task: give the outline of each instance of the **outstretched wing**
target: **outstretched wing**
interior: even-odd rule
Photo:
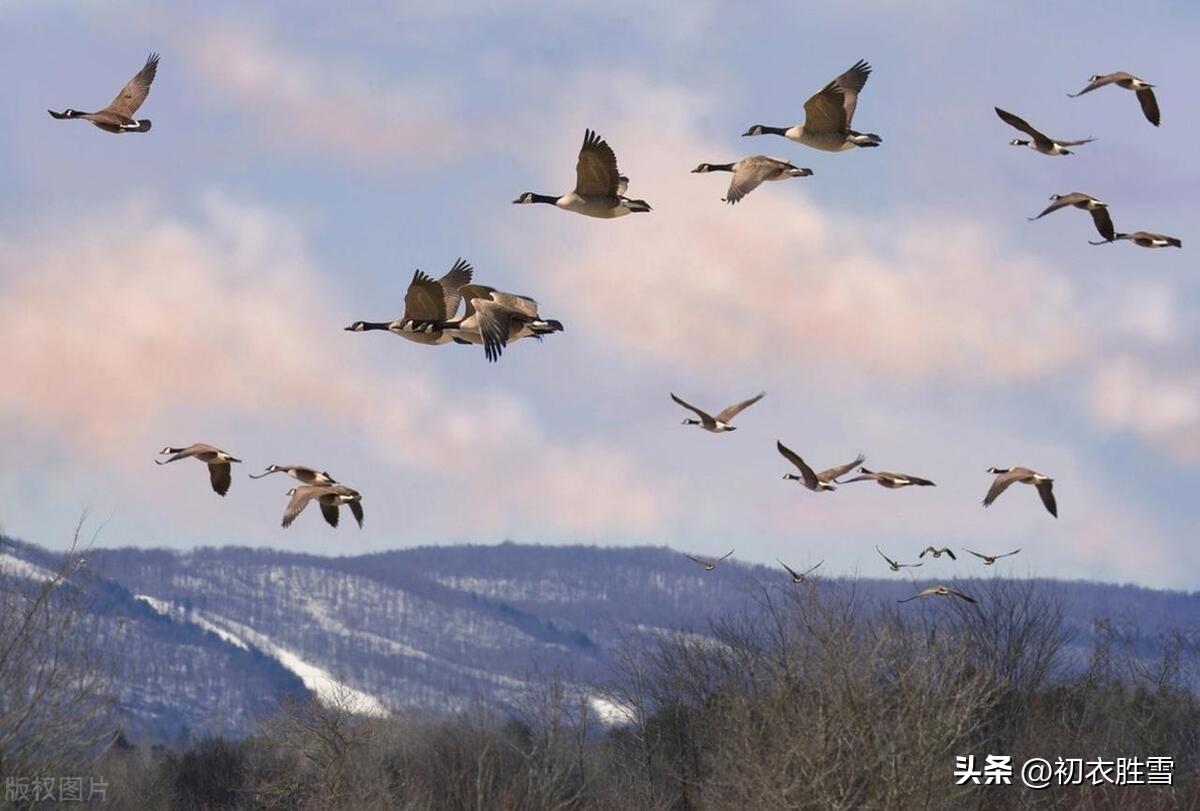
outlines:
[[[1115,237],[1115,229],[1110,215],[1106,207],[1101,207],[1090,210],[1094,224],[1098,232],[1105,241],[1112,241]]]
[[[471,282],[473,275],[473,267],[462,258],[458,258],[450,270],[439,280],[443,293],[444,313],[442,317],[448,320],[453,319],[457,312],[461,298],[460,289]]]
[[[1011,472],[1003,474],[998,474],[996,478],[990,487],[982,503],[985,507],[989,506],[1014,482],[1018,479],[1020,474],[1015,474]]]
[[[948,594],[970,603],[977,603],[977,600],[958,590],[947,587],[943,587],[944,591]]]
[[[683,553],[685,557],[694,562],[700,565],[704,566],[708,565],[706,561],[687,553]]]
[[[1012,556],[1020,552],[1022,550],[1019,548],[1011,552],[995,556],[997,559],[1005,557]]]
[[[801,575],[786,564],[777,558],[777,563],[778,561],[782,567],[790,574],[793,579],[800,579]]]
[[[730,186],[724,199],[726,203],[735,204],[756,188],[774,171],[778,168],[779,162],[763,156],[749,157],[739,162],[736,170],[731,178]]]
[[[1107,74],[1109,75],[1098,76],[1095,80],[1090,82],[1084,89],[1074,94],[1066,94],[1072,98],[1078,97],[1114,82],[1119,78],[1120,74]]]
[[[822,481],[828,482],[836,480],[840,476],[844,475],[860,465],[865,461],[865,455],[859,454],[854,461],[837,467],[832,467],[821,472],[818,477]]]
[[[348,506],[356,521],[360,529],[363,527],[364,513],[361,501],[356,500],[348,502]]]
[[[1049,141],[1050,139],[1042,133],[1031,126],[1023,119],[998,107],[994,107],[995,111],[1000,118],[1011,126],[1029,135],[1036,140]]]
[[[969,549],[963,548],[968,552],[973,555],[981,559],[987,560],[989,556],[979,553]]]
[[[475,299],[474,304],[478,314],[478,322],[487,360],[491,362],[497,362],[508,342],[510,327],[514,313],[512,309],[488,299]]]
[[[757,395],[749,399],[728,407],[719,413],[716,417],[717,421],[728,423],[738,414],[750,406],[761,400],[765,395],[765,390]]]
[[[142,68],[129,81],[106,109],[111,112],[130,118],[136,113],[147,97],[152,83],[155,77],[159,59],[158,53],[152,53]]]
[[[332,527],[337,528],[339,519],[339,509],[337,503],[327,503],[324,501],[318,501],[322,513],[327,523]]]
[[[719,563],[730,557],[734,552],[736,550],[732,549],[730,551],[716,560],[715,563]]]
[[[807,570],[804,574],[807,575],[813,572],[823,564],[823,560]]]
[[[1160,113],[1156,97],[1152,89],[1137,90],[1135,94],[1141,106],[1143,112],[1148,121],[1155,126],[1159,126],[1160,122]]]
[[[219,495],[224,496],[226,495],[231,485],[231,465],[228,463],[209,463],[208,467],[212,489]]]
[[[1026,218],[1031,221],[1039,219],[1053,212],[1065,207],[1069,206],[1087,199],[1086,195],[1079,193],[1073,192],[1066,195],[1061,195],[1042,211],[1041,213],[1034,217]]]
[[[712,420],[712,417],[705,412],[686,402],[672,393],[670,393],[671,399],[679,405],[695,413],[703,420]]]
[[[576,169],[577,173],[576,193],[582,196],[617,196],[620,182],[615,154],[611,147],[593,131],[587,129],[579,155]]]
[[[316,492],[315,488],[297,487],[285,509],[281,524],[285,528],[289,527],[303,510],[314,496]]]
[[[850,126],[856,107],[858,96],[871,72],[870,66],[861,59],[856,64],[832,81],[805,103],[805,130],[810,133],[839,132],[847,130]]]
[[[876,544],[876,550],[881,556],[886,561],[892,566],[898,566],[899,564],[895,561],[889,558],[886,554],[882,552],[880,548]]]
[[[1052,490],[1053,484],[1051,481],[1043,481],[1037,483],[1036,488],[1046,509],[1057,519],[1057,509],[1056,500]]]
[[[408,320],[421,321],[442,321],[445,317],[445,292],[441,283],[422,271],[416,270],[405,295],[404,319]]]
[[[1064,146],[1077,146],[1093,142],[1097,139],[1093,137],[1088,137],[1088,138],[1077,140],[1056,140],[1057,143]]]
[[[777,440],[777,448],[778,452],[799,469],[806,486],[811,489],[816,489],[819,483],[817,476],[811,468],[800,456]]]

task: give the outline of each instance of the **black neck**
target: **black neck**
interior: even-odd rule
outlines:
[[[734,167],[733,163],[729,163],[725,164],[709,164],[709,171],[721,171],[732,172],[734,171]]]
[[[391,322],[363,322],[363,331],[370,330],[388,330],[390,326]]]
[[[531,193],[530,195],[532,203],[556,204],[559,198],[551,195],[544,195],[535,193]]]
[[[768,134],[785,135],[787,131],[787,128],[783,128],[767,126],[763,125],[761,128],[764,134]]]

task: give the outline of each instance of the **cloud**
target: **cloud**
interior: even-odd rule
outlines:
[[[1181,461],[1200,462],[1200,376],[1193,371],[1181,370],[1162,371],[1153,369],[1136,357],[1126,354],[1115,357],[1097,370],[1091,384],[1090,403],[1092,413],[1101,426],[1112,431],[1125,431],[1151,443],[1167,454]]]

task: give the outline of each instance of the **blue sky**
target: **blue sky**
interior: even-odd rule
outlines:
[[[0,123],[0,354],[9,384],[0,395],[0,520],[8,533],[58,546],[85,507],[104,525],[102,543],[176,546],[239,543],[339,554],[423,543],[516,539],[541,542],[658,543],[756,560],[825,561],[833,571],[876,572],[875,542],[902,558],[935,541],[995,552],[1023,546],[1013,572],[1197,588],[1197,567],[1186,564],[1200,527],[1192,493],[1200,483],[1200,367],[1195,349],[1200,288],[1189,252],[1086,245],[1094,233],[1085,213],[1068,210],[1029,224],[1051,193],[1081,190],[1107,200],[1119,230],[1157,230],[1191,240],[1200,197],[1200,166],[1191,143],[1200,121],[1186,78],[1196,71],[1197,10],[1161,3],[1122,23],[1116,4],[867,3],[801,11],[793,4],[764,4],[732,14],[722,4],[452,4],[447,8],[371,3],[334,15],[322,4],[73,4],[12,2],[0,5],[9,114]],[[346,334],[348,322],[395,318],[414,268],[441,273],[459,255],[474,263],[478,281],[534,296],[565,333],[515,345],[492,367],[476,348],[417,346],[385,334]],[[882,148],[830,155],[772,137],[739,138],[750,124],[793,125],[806,97],[861,57],[874,65],[854,123],[885,138]],[[584,128],[605,135],[652,214],[606,222],[508,204],[520,191],[566,192]],[[279,530],[286,480],[243,477],[273,461],[323,466],[366,494],[367,528],[330,531],[315,515]],[[932,477],[939,488],[892,492],[861,484],[819,497],[784,481],[778,438],[822,468],[866,452],[869,466]],[[44,109],[102,107],[153,49],[163,60],[143,115],[155,121],[148,135],[113,137],[80,122],[53,122]],[[724,181],[689,169],[760,152],[814,168],[814,177],[763,187],[736,208],[721,205]],[[210,441],[247,460],[226,500],[209,492],[200,465],[152,466],[159,447]],[[1024,464],[1056,476],[1061,519],[1052,520],[1023,488],[983,511],[988,465]],[[668,391],[714,409],[764,389],[769,393],[726,437],[683,428]],[[1006,146],[1014,133],[992,114],[999,104],[1058,137],[1098,137],[1071,158],[1052,159]],[[1112,88],[1070,100],[1091,75],[1121,68],[1157,82],[1163,127],[1145,123],[1132,94]]]

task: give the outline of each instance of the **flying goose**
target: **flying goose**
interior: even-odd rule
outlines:
[[[1078,93],[1066,95],[1072,98],[1078,97],[1101,87],[1113,84],[1125,89],[1134,91],[1146,119],[1156,127],[1160,125],[1160,112],[1153,89],[1154,85],[1123,71],[1119,71],[1110,74],[1090,76],[1088,85]]]
[[[777,440],[777,451],[800,470],[800,475],[788,473],[784,475],[782,479],[800,481],[805,487],[815,492],[831,491],[836,489],[835,484],[842,484],[836,480],[864,462],[865,458],[862,454],[858,455],[854,461],[816,473],[800,456]]]
[[[525,192],[512,202],[516,204],[546,203],[570,211],[588,216],[605,219],[619,217],[631,213],[651,212],[651,207],[645,200],[631,199],[624,196],[629,179],[618,172],[615,153],[609,145],[593,131],[589,129],[585,133],[576,168],[577,182],[574,190],[562,196],[543,195],[530,192]]]
[[[735,550],[731,549],[728,553],[718,558],[699,558],[683,552],[684,556],[696,563],[702,565],[706,571],[712,571],[723,561],[731,556]]]
[[[798,572],[794,570],[781,560],[777,559],[780,564],[790,575],[794,583],[800,583],[804,582],[808,575],[823,564],[823,560],[817,564],[802,572]]]
[[[508,343],[526,337],[534,337],[540,341],[542,336],[562,331],[564,326],[557,320],[540,318],[537,302],[529,297],[503,292],[491,287],[471,284],[463,286],[460,291],[465,304],[465,311],[461,318],[436,324],[436,328],[443,331],[459,343],[482,344],[488,361],[497,361]]]
[[[1128,233],[1116,232],[1111,239],[1102,241],[1088,241],[1095,246],[1115,241],[1128,240],[1141,247],[1147,248],[1182,247],[1181,239],[1166,235],[1142,231]]]
[[[909,597],[898,601],[900,603],[904,603],[915,599],[934,596],[949,597],[955,597],[970,603],[977,603],[977,600],[959,591],[943,585],[936,585],[927,588]]]
[[[1009,144],[1016,146],[1027,146],[1043,154],[1053,156],[1074,154],[1065,147],[1090,143],[1096,139],[1090,137],[1080,140],[1064,140],[1052,139],[1034,128],[1021,118],[1000,108],[995,107],[996,114],[1006,123],[1030,136],[1032,140],[1014,139]]]
[[[231,463],[240,463],[241,460],[214,446],[202,443],[198,443],[182,448],[167,446],[158,455],[171,455],[165,460],[155,460],[156,465],[164,465],[184,458],[195,458],[205,463],[208,467],[212,489],[220,496],[225,496],[231,485]]]
[[[844,484],[860,481],[875,481],[885,488],[896,489],[908,486],[936,486],[934,482],[926,479],[914,476],[889,472],[874,472],[863,467],[859,469],[860,475],[839,483]]]
[[[898,572],[902,568],[914,568],[923,566],[923,562],[915,564],[902,564],[890,558],[876,545],[875,547],[878,552],[888,564],[891,571]]]
[[[334,528],[338,527],[339,513],[339,505],[348,505],[361,530],[364,516],[361,500],[362,496],[356,491],[339,483],[331,485],[304,485],[292,488],[285,494],[291,497],[285,509],[281,524],[283,528],[288,528],[311,500],[316,500],[327,523]]]
[[[301,465],[282,465],[270,464],[261,475],[249,474],[251,479],[259,479],[277,472],[284,472],[295,479],[305,484],[312,485],[328,485],[337,484],[336,480],[327,472]]]
[[[685,418],[681,424],[686,425],[696,425],[711,433],[721,433],[737,430],[730,423],[735,416],[764,397],[765,391],[749,399],[730,406],[719,413],[714,417],[684,401],[673,393],[670,394],[672,400],[679,405],[695,413],[700,419]]]
[[[1035,486],[1043,503],[1050,514],[1057,518],[1057,509],[1055,497],[1052,491],[1053,479],[1024,467],[1015,467],[1003,469],[992,467],[986,472],[997,475],[983,501],[983,506],[988,507],[1013,483],[1018,482]]]
[[[997,555],[987,555],[979,553],[969,549],[966,549],[969,553],[983,560],[985,565],[993,565],[998,559],[1014,555],[1020,552],[1020,548],[1019,548],[1011,552]]]
[[[701,163],[692,173],[705,173],[721,171],[733,173],[726,196],[722,201],[731,204],[735,204],[765,181],[773,181],[796,177],[804,177],[813,175],[812,169],[796,167],[787,160],[760,155],[753,155],[732,163],[720,164]]]
[[[420,270],[416,270],[405,295],[405,307],[403,316],[391,322],[374,322],[356,321],[344,329],[350,331],[387,330],[408,340],[427,345],[436,345],[450,342],[452,336],[435,327],[436,323],[455,318],[461,299],[461,289],[472,281],[473,267],[460,257],[446,275],[436,280]]]
[[[953,560],[957,560],[957,558],[953,551],[948,547],[937,548],[931,545],[925,548],[919,555],[919,558],[924,558],[927,554],[931,554],[935,559],[939,558],[943,555],[947,555]]]
[[[857,147],[877,147],[883,142],[879,134],[861,133],[850,129],[858,98],[871,72],[868,62],[861,60],[804,102],[805,122],[788,128],[771,127],[758,124],[751,126],[742,136],[775,134],[820,150],[838,152]]]
[[[1112,241],[1115,237],[1114,227],[1107,208],[1107,204],[1092,196],[1081,192],[1074,192],[1064,195],[1055,194],[1050,196],[1051,205],[1047,206],[1039,215],[1026,219],[1033,221],[1040,219],[1048,214],[1068,206],[1072,206],[1090,213],[1097,231],[1105,241]]]
[[[146,132],[151,129],[151,121],[147,119],[134,119],[134,115],[146,99],[156,74],[159,58],[158,53],[151,53],[144,65],[128,82],[113,101],[102,110],[90,113],[77,111],[69,108],[60,113],[51,110],[47,111],[54,119],[71,119],[80,118],[91,122],[95,126],[109,133]]]

